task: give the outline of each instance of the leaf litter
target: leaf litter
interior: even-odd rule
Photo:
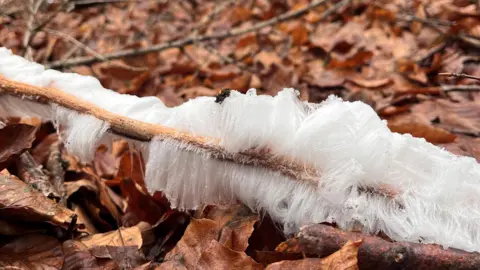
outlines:
[[[157,96],[168,106],[175,106],[198,96],[214,96],[222,89],[229,88],[244,91],[255,87],[260,94],[274,94],[284,86],[298,89],[302,100],[319,103],[332,93],[348,100],[361,100],[373,107],[388,123],[390,130],[423,138],[454,153],[480,158],[480,93],[477,81],[463,78],[438,76],[440,72],[480,74],[478,52],[480,36],[477,5],[468,1],[417,1],[410,4],[396,1],[353,1],[325,19],[321,19],[325,6],[309,10],[306,15],[242,36],[196,43],[184,47],[63,69],[99,78],[104,86],[125,93],[141,96]],[[110,148],[100,147],[92,164],[82,164],[63,149],[52,126],[25,119],[4,119],[0,135],[0,223],[2,236],[0,242],[0,264],[4,267],[59,269],[98,268],[115,269],[235,269],[285,269],[300,268],[331,269],[357,269],[359,242],[348,242],[338,251],[325,258],[315,258],[315,254],[304,254],[301,242],[282,234],[281,229],[263,213],[253,213],[241,204],[226,208],[211,206],[185,213],[172,209],[162,193],[148,194],[144,184],[144,157],[120,140]],[[37,23],[45,21],[44,28],[35,33],[29,45],[34,60],[41,63],[64,61],[89,54],[87,47],[101,55],[131,48],[142,48],[195,34],[200,35],[227,31],[235,27],[249,28],[252,24],[301,7],[310,1],[233,1],[221,9],[216,1],[200,0],[196,1],[157,1],[75,4],[66,9],[57,1],[46,1],[36,16]],[[10,1],[4,1],[0,18],[0,44],[22,55],[26,50],[22,40],[27,30],[26,9],[17,7]],[[327,1],[330,8],[337,1]]]

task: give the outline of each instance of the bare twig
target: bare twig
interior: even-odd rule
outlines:
[[[456,77],[462,78],[466,78],[470,79],[479,80],[480,82],[480,77],[470,75],[462,73],[440,73],[437,75],[441,76]]]
[[[74,2],[73,0],[73,5],[76,6],[84,5],[99,4],[117,3],[120,2],[140,2],[140,0],[75,0]]]
[[[48,28],[44,28],[45,31],[54,35],[61,37],[65,39],[88,52],[101,61],[108,62],[110,62],[112,65],[120,67],[126,69],[136,71],[145,71],[149,68],[135,67],[125,64],[114,63],[107,59],[102,55],[98,53],[94,50],[88,46],[71,36],[62,32],[58,31]],[[67,61],[69,60],[64,60]]]
[[[24,55],[25,58],[31,60],[32,58],[32,53],[31,49],[30,44],[38,29],[36,26],[34,29],[34,23],[36,15],[39,9],[43,2],[43,0],[28,0],[27,8],[29,11],[29,17],[27,23],[27,29],[24,34],[23,41],[23,46],[25,50]]]
[[[161,51],[166,49],[182,47],[199,42],[211,40],[219,40],[239,36],[247,33],[254,32],[273,25],[302,16],[310,10],[324,4],[329,0],[317,0],[299,9],[285,13],[271,19],[255,24],[247,29],[237,28],[221,33],[199,36],[189,37],[182,39],[159,44],[145,48],[131,49],[119,51],[112,53],[102,55],[108,60],[121,58],[131,56],[143,55],[149,53]],[[95,57],[79,57],[63,62],[53,62],[46,65],[49,68],[60,68],[78,65],[91,64],[100,61]],[[348,4],[352,0],[342,0],[324,12],[320,17],[320,19],[325,19],[340,8]]]
[[[476,91],[480,91],[480,85],[443,85],[439,87],[442,92],[463,92]]]

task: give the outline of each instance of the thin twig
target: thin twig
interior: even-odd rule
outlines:
[[[182,47],[198,42],[213,40],[219,40],[243,35],[247,33],[254,32],[273,25],[302,16],[310,10],[315,8],[328,2],[328,0],[317,0],[297,10],[288,12],[273,18],[256,24],[248,28],[243,29],[239,27],[226,32],[208,35],[191,37],[159,44],[144,48],[123,50],[108,54],[104,54],[105,59],[109,60],[132,56],[142,55],[154,52],[158,52],[166,49]],[[91,64],[100,61],[95,57],[78,57],[65,62],[53,62],[46,65],[49,68],[61,68],[79,65]],[[324,12],[320,17],[320,19],[325,19],[340,8],[348,4],[352,0],[342,0]]]
[[[480,85],[443,85],[439,87],[442,92],[463,92],[476,91],[480,91]]]
[[[140,67],[134,67],[126,64],[122,64],[111,62],[102,55],[83,43],[71,36],[62,32],[58,31],[48,28],[44,28],[45,31],[52,34],[63,38],[67,40],[91,54],[95,57],[100,60],[122,68],[134,71],[144,71],[148,70],[148,68]]]
[[[470,75],[462,73],[440,73],[437,75],[441,76],[456,77],[462,78],[466,78],[470,79],[479,80],[480,82],[480,77]]]
[[[23,46],[25,50],[24,55],[25,58],[31,60],[32,58],[32,53],[31,49],[30,44],[38,30],[36,26],[34,29],[34,22],[38,11],[43,2],[43,0],[29,0],[27,5],[27,10],[29,10],[29,17],[27,23],[27,29],[25,33],[24,34],[23,42]]]

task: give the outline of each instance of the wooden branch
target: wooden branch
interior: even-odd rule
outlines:
[[[376,236],[372,236],[356,232],[346,232],[327,225],[318,224],[302,227],[298,236],[303,252],[316,255],[323,257],[327,256],[338,250],[349,240],[353,241],[364,240],[359,248],[358,257],[358,265],[360,269],[480,269],[480,254],[476,252],[471,253],[455,249],[443,249],[440,245],[388,241]]]
[[[37,87],[22,83],[12,81],[0,76],[0,93],[16,96],[23,98],[27,97],[37,102],[44,103],[48,103],[52,102],[71,110],[84,114],[88,114],[108,123],[110,126],[110,131],[121,136],[141,141],[148,142],[155,138],[176,140],[181,143],[180,147],[187,150],[187,146],[193,146],[202,151],[209,156],[213,158],[234,162],[238,164],[258,166],[262,166],[271,170],[276,171],[288,177],[309,183],[316,186],[317,182],[318,174],[314,168],[294,162],[290,157],[277,157],[265,151],[254,149],[239,153],[232,153],[225,151],[225,149],[219,145],[219,139],[192,135],[184,132],[180,132],[172,128],[152,124],[115,114],[87,101],[79,99],[72,95],[63,91],[53,88],[41,87]]]
[[[221,33],[199,36],[192,36],[182,39],[154,45],[146,48],[131,49],[119,51],[112,53],[102,55],[107,60],[116,59],[131,56],[143,55],[148,53],[157,52],[171,48],[175,48],[182,47],[196,43],[211,40],[219,40],[242,35],[252,32],[258,31],[264,28],[289,20],[296,18],[319,6],[328,2],[328,0],[316,0],[302,8],[282,14],[268,20],[260,22],[248,28],[243,29],[238,27],[228,31]],[[104,61],[95,57],[81,57],[63,61],[57,61],[45,64],[46,68],[62,68],[80,65],[86,65],[102,61]],[[321,20],[326,18],[332,14],[337,10],[351,2],[353,0],[342,0],[325,11],[320,17]]]
[[[480,77],[470,75],[462,73],[440,73],[437,75],[441,76],[456,77],[462,78],[466,78],[470,79],[479,80],[480,82]]]

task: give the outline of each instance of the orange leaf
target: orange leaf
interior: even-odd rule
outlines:
[[[300,260],[288,261],[283,261],[275,263],[268,265],[266,269],[274,270],[281,269],[320,269],[325,270],[329,269],[342,270],[351,270],[358,269],[358,257],[358,247],[361,245],[362,241],[353,242],[349,240],[340,250],[334,253],[327,257],[319,259],[320,258],[308,258]]]

